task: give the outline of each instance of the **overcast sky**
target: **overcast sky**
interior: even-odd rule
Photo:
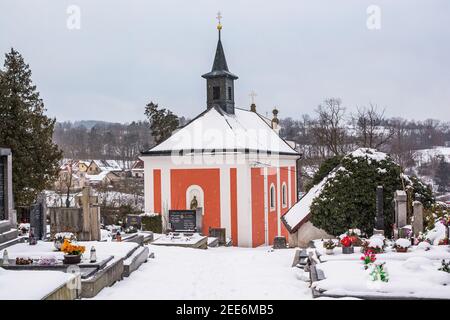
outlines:
[[[105,0],[0,0],[0,53],[5,53],[13,47],[22,53],[33,72],[33,79],[45,102],[49,115],[56,117],[58,121],[90,119],[123,122],[144,119],[143,111],[146,103],[152,100],[172,110],[177,114],[192,117],[204,110],[206,103],[205,80],[200,76],[211,70],[217,39],[215,13],[220,10],[223,16],[222,38],[229,69],[240,77],[235,84],[237,106],[247,108],[250,104],[249,92],[255,89],[257,109],[264,114],[277,105],[281,116],[298,118],[305,113],[311,113],[326,97],[340,97],[349,111],[371,102],[387,109],[387,115],[418,119],[433,118],[450,121],[450,0],[372,0],[310,1],[289,0],[271,1],[253,0],[237,1],[191,0],[123,0],[119,1]],[[80,29],[68,29],[69,5],[78,5],[81,14]],[[381,11],[380,29],[368,29],[367,23],[377,16],[366,12],[369,5],[377,5]]]

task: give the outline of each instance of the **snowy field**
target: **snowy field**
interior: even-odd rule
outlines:
[[[143,265],[129,277],[111,287],[103,289],[94,299],[272,299],[313,299],[307,283],[300,280],[296,276],[298,269],[291,266],[296,249],[272,250],[268,247],[260,247],[255,249],[247,248],[228,247],[210,248],[206,250],[174,247],[154,246],[150,245],[150,251],[155,253],[156,258]]]

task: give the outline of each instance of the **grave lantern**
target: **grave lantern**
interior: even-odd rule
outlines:
[[[5,266],[9,265],[9,260],[8,251],[5,249],[3,252],[3,262],[2,266]]]
[[[96,252],[96,250],[94,246],[92,246],[90,252],[90,262],[93,263],[97,261]]]

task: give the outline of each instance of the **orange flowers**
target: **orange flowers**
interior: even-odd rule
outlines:
[[[61,251],[69,255],[80,255],[85,252],[85,246],[75,245],[72,244],[69,239],[64,239],[64,242],[61,247]]]

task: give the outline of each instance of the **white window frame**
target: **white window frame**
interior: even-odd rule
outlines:
[[[282,185],[281,189],[282,207],[285,208],[287,207],[287,187],[286,182],[283,182]]]
[[[269,188],[269,203],[270,211],[275,211],[276,207],[276,194],[275,185],[272,183]]]

